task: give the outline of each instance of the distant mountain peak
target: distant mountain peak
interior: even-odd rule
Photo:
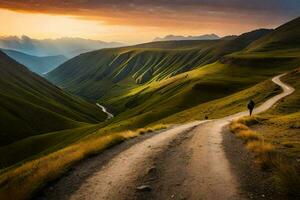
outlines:
[[[203,34],[205,35],[195,36],[189,36],[173,35],[168,35],[162,38],[158,37],[153,40],[155,41],[164,41],[181,40],[213,40],[220,39],[220,37],[218,35],[214,34]]]
[[[105,48],[119,47],[124,45],[122,43],[114,42],[107,42],[99,40],[95,40],[79,38],[72,38],[68,37],[55,39],[42,39],[40,40],[31,38],[25,35],[19,36],[14,36],[0,37],[0,48],[14,50],[22,52],[28,54],[38,56],[54,56],[60,54],[70,58],[86,52],[100,49]]]

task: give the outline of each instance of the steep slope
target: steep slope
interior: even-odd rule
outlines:
[[[248,45],[244,50],[225,56],[221,61],[226,64],[247,65],[249,66],[254,65],[258,65],[262,67],[277,65],[288,66],[286,65],[294,66],[299,65],[300,56],[300,18],[297,18],[277,28],[273,31],[269,33],[257,40]]]
[[[214,63],[173,77],[159,82],[155,82],[126,90],[110,92],[108,97],[103,100],[104,104],[111,106],[118,115],[114,120],[132,119],[136,123],[145,125],[167,117],[176,113],[187,110],[187,114],[195,108],[217,99],[223,98],[240,91],[244,90],[277,74],[283,73],[294,68],[293,66],[281,67],[283,66],[272,66],[272,70],[258,66],[250,66],[230,65],[219,63]],[[196,114],[200,113],[203,120],[206,114],[210,119],[216,111],[214,105],[203,111]],[[240,100],[237,96],[236,103]],[[226,107],[222,107],[223,111],[226,110]],[[251,73],[251,78],[248,77]],[[180,117],[176,120],[181,120]]]
[[[247,52],[256,52],[275,51],[289,49],[295,49],[299,50],[300,38],[300,17],[297,18],[277,28],[271,33],[254,42],[247,48]]]
[[[299,66],[300,62],[300,52],[296,47],[300,48],[300,43],[296,43],[296,46],[284,50],[276,51],[271,50],[263,52],[247,52],[247,48],[256,39],[273,35],[273,31],[265,30],[261,30],[255,31],[242,35],[226,44],[223,43],[223,48],[217,48],[215,53],[221,50],[224,52],[231,52],[237,49],[243,49],[234,53],[225,55],[218,62],[190,71],[159,82],[154,82],[136,87],[126,89],[119,87],[115,87],[113,91],[107,92],[106,97],[102,99],[106,105],[109,105],[118,112],[124,112],[120,115],[125,117],[138,115],[139,120],[144,123],[147,123],[158,118],[162,118],[187,109],[191,109],[195,106],[200,105],[215,99],[222,98],[229,95],[247,88],[267,79],[272,76],[291,70]],[[285,38],[281,36],[281,42],[284,46],[285,43],[289,44],[291,40],[297,41],[299,35],[290,35]],[[293,23],[287,23],[283,32],[297,32],[300,26],[294,26]],[[278,28],[274,31],[278,34]],[[212,114],[208,110],[207,115]]]
[[[232,40],[187,41],[177,41],[155,42],[120,48],[108,49],[86,53],[72,59],[63,64],[53,71],[47,74],[46,78],[61,87],[71,92],[90,99],[99,99],[107,96],[107,92],[112,90],[121,90],[125,88],[129,88],[136,87],[142,84],[158,81],[183,73],[216,61],[224,55],[243,49],[253,41],[269,32],[269,30],[259,30],[244,34]]]
[[[65,62],[67,59],[66,57],[62,55],[52,56],[46,56],[42,57],[30,55],[20,52],[12,50],[5,49],[1,49],[2,51],[15,60],[20,63],[24,65],[32,71],[41,75],[53,70],[61,64]]]
[[[0,131],[0,147],[31,136],[65,129],[75,128],[88,123],[96,123],[106,118],[105,114],[93,104],[87,102],[79,98],[66,93],[37,75],[31,72],[22,65],[16,62],[0,51]]]

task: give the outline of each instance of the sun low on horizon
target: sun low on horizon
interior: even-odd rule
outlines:
[[[220,36],[233,35],[237,35],[252,30],[262,28],[273,28],[297,16],[298,9],[296,1],[291,0],[284,3],[277,1],[273,1],[274,5],[269,6],[267,2],[273,2],[269,0],[264,3],[260,3],[256,0],[249,4],[248,2],[243,4],[230,1],[226,5],[220,1],[184,1],[180,0],[172,1],[129,1],[125,3],[118,1],[111,2],[107,1],[91,1],[87,0],[81,1],[77,0],[73,1],[45,1],[41,2],[36,0],[30,1],[12,1],[0,0],[0,20],[2,24],[0,28],[0,36],[18,36],[25,35],[32,38],[41,39],[52,39],[66,37],[73,37],[98,40],[128,43],[138,43],[150,41],[157,37],[162,37],[166,35],[181,35],[186,36],[191,35],[216,34]]]

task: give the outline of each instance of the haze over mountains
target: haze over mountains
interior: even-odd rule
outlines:
[[[213,40],[220,39],[220,37],[218,35],[214,34],[204,34],[206,35],[194,36],[188,36],[172,35],[168,35],[164,37],[160,38],[160,37],[155,38],[153,41],[166,41],[187,40]]]
[[[70,58],[78,55],[82,53],[98,49],[104,48],[108,48],[122,46],[122,44],[117,42],[108,42],[78,38],[71,38],[49,39],[40,40],[36,39],[33,39],[27,36],[18,37],[14,36],[10,36],[8,37],[0,37],[0,48],[8,49],[13,50],[19,51],[24,53],[36,56],[50,56],[63,55]]]
[[[62,55],[52,56],[35,56],[23,53],[18,51],[5,49],[0,49],[3,52],[15,60],[24,65],[29,69],[34,72],[39,74],[42,75],[54,69],[61,64],[65,62],[68,58]]]

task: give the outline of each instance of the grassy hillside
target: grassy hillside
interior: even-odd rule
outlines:
[[[47,76],[51,81],[72,92],[93,99],[100,100],[111,107],[118,114],[115,118],[98,125],[86,125],[73,129],[53,132],[41,135],[33,135],[0,148],[0,153],[11,152],[2,161],[9,163],[17,163],[10,157],[15,157],[19,160],[28,160],[28,155],[23,156],[18,154],[25,149],[32,146],[31,141],[37,141],[31,151],[39,156],[46,155],[34,161],[29,162],[0,176],[0,182],[4,187],[0,189],[0,195],[6,197],[11,195],[21,197],[30,195],[45,182],[52,180],[73,163],[123,140],[140,134],[138,128],[144,128],[141,132],[146,133],[153,126],[166,125],[204,119],[207,115],[210,119],[226,116],[246,109],[246,103],[253,98],[258,105],[279,92],[280,88],[271,82],[270,78],[293,69],[299,66],[300,51],[292,47],[282,49],[266,51],[246,51],[260,38],[274,33],[267,30],[258,30],[240,36],[232,40],[198,41],[157,42],[115,49],[107,49],[83,54],[65,63]],[[271,110],[263,116],[265,125],[277,132],[269,134],[276,142],[278,131],[292,130],[287,147],[297,147],[293,140],[298,138],[293,130],[298,130],[299,115],[298,92],[295,96],[287,97],[275,110]],[[297,88],[299,74],[297,71],[283,79]],[[54,153],[47,154],[74,142],[79,141],[70,146]],[[298,31],[298,26],[286,26],[293,31]],[[21,187],[17,194],[11,192],[17,187]],[[282,38],[281,42],[288,41],[292,38]],[[44,149],[44,143],[52,145]],[[297,150],[290,156],[299,155]],[[283,124],[278,122],[288,122]]]
[[[188,109],[190,111],[198,106],[202,106],[206,103],[222,98],[248,88],[252,86],[268,79],[273,76],[294,68],[292,67],[288,67],[274,66],[271,71],[270,68],[262,68],[254,66],[250,67],[246,66],[226,65],[219,63],[214,63],[192,71],[184,73],[168,79],[159,82],[155,82],[135,88],[118,93],[115,97],[109,97],[104,100],[105,104],[112,106],[115,110],[115,112],[121,113],[113,120],[115,120],[133,117],[142,124],[145,125],[174,114]],[[201,117],[203,120],[205,114],[213,118],[213,111],[209,108],[205,113],[201,113]],[[251,78],[249,78],[249,74],[251,74]],[[221,110],[224,111],[225,107]]]
[[[92,123],[96,123],[105,120],[106,116],[97,106],[77,97],[64,92],[37,75],[31,72],[22,65],[14,61],[5,54],[0,51],[0,131],[0,147],[3,147],[24,139],[46,133],[67,129],[75,128]]]
[[[55,151],[67,146],[71,144],[88,135],[93,133],[99,129],[99,125],[84,125],[77,128],[63,130],[41,134],[30,136],[19,140],[4,146],[0,147],[0,154],[2,155],[0,161],[0,170],[3,170],[8,167],[10,168],[18,166],[27,161],[41,157]]]
[[[300,196],[300,165],[299,161],[300,149],[300,81],[300,67],[281,78],[286,83],[295,88],[295,92],[280,101],[268,111],[261,114],[250,117],[245,117],[233,122],[230,126],[232,132],[245,141],[246,148],[255,154],[255,163],[259,164],[262,170],[267,170],[271,171],[270,175],[272,175],[273,184],[278,187],[279,190],[289,195],[291,200]]]
[[[145,125],[181,112],[186,112],[185,116],[194,119],[193,115],[189,115],[188,112],[192,113],[200,118],[204,118],[204,114],[210,117],[218,116],[215,109],[208,106],[207,110],[202,107],[216,99],[220,99],[251,87],[274,76],[291,70],[299,66],[300,60],[300,51],[292,48],[281,51],[259,52],[245,52],[252,41],[265,35],[270,35],[274,32],[262,29],[244,34],[233,40],[229,41],[230,45],[224,45],[225,43],[217,43],[223,46],[223,50],[228,48],[244,50],[223,56],[218,62],[208,65],[195,67],[196,69],[159,81],[153,81],[140,85],[135,85],[128,79],[124,80],[113,86],[111,90],[107,91],[105,96],[100,99],[106,105],[113,107],[115,113],[121,113],[113,120],[120,121],[125,118],[133,118],[133,121],[138,121],[140,124]],[[289,22],[286,29],[297,31],[300,27],[289,26]],[[201,117],[195,114],[198,110],[198,106],[200,110],[204,109],[205,111],[201,112]],[[150,43],[152,48],[157,48],[158,43]],[[287,44],[292,38],[286,38]],[[221,111],[227,110],[226,107],[222,107]],[[169,42],[165,46],[173,44]],[[233,109],[231,104],[228,108]],[[180,119],[175,117],[176,120],[181,121]],[[236,101],[238,102],[238,95]]]
[[[120,88],[129,88],[136,87],[142,84],[158,81],[183,73],[216,61],[224,55],[243,49],[253,41],[268,33],[270,30],[258,30],[244,34],[233,40],[188,41],[177,41],[155,42],[128,47],[109,49],[105,49],[84,54],[68,61],[46,76],[46,78],[68,91],[90,99],[99,99],[107,96],[106,92]]]
[[[135,129],[145,125],[140,123],[144,116],[136,116],[131,118],[127,118],[117,123],[112,123],[97,129],[98,130],[87,134],[87,137],[81,140],[77,143],[61,150],[25,164],[15,169],[10,170],[0,176],[0,185],[4,186],[0,190],[0,196],[5,197],[23,198],[28,197],[39,188],[42,187],[45,182],[50,181],[61,175],[65,169],[70,167],[70,165],[84,158],[84,157],[98,153],[106,148],[123,140],[129,138],[139,135],[139,130],[131,132],[133,131],[118,132],[130,129]],[[259,104],[274,95],[280,92],[279,88],[269,80],[267,80],[252,87],[232,95],[205,103],[163,119],[152,123],[152,125],[148,124],[147,127],[165,127],[161,124],[183,123],[189,121],[202,119],[208,112],[210,118],[222,117],[234,113],[245,110],[245,106],[249,99],[252,98]],[[16,187],[20,187],[17,193],[12,192]],[[148,128],[144,128],[142,131],[146,130]]]
[[[297,18],[277,28],[271,33],[261,38],[254,42],[247,48],[247,52],[261,52],[282,50],[291,49],[295,49],[299,50],[300,38],[300,17]]]
[[[295,88],[295,92],[291,95],[287,97],[283,100],[275,107],[274,107],[264,114],[260,115],[261,119],[260,123],[257,128],[258,128],[265,138],[271,142],[276,146],[278,150],[284,153],[295,160],[299,159],[300,151],[300,94],[300,68],[293,71],[287,75],[282,78],[282,80],[290,85]]]
[[[163,120],[176,123],[195,119],[203,119],[206,114],[210,118],[223,116],[243,108],[244,104],[248,99],[250,94],[256,95],[255,89],[248,94],[237,92],[245,90],[276,75],[289,71],[297,67],[300,62],[300,51],[294,48],[274,51],[256,52],[247,52],[248,48],[262,38],[272,35],[280,29],[272,30],[262,29],[243,34],[231,40],[199,41],[178,41],[156,42],[114,49],[108,49],[87,53],[77,57],[65,63],[47,76],[53,82],[70,91],[92,99],[97,99],[112,109],[118,116],[111,121],[113,127],[118,130],[137,128]],[[288,24],[284,30],[297,31],[299,27]],[[282,43],[290,41],[292,39],[282,37]],[[264,94],[258,98],[262,100],[270,96]],[[271,95],[276,93],[275,88],[267,88],[271,90]],[[183,66],[193,66],[181,71]],[[214,100],[216,105],[212,107]],[[234,101],[238,105],[232,105]],[[179,113],[183,117],[177,117]],[[259,89],[264,90],[265,86]],[[298,36],[294,36],[296,41]]]
[[[3,52],[18,62],[24,65],[29,69],[34,72],[39,74],[43,74],[53,70],[54,69],[67,60],[68,59],[64,56],[60,55],[54,56],[47,56],[41,57],[30,55],[20,52],[14,50],[2,49]]]

